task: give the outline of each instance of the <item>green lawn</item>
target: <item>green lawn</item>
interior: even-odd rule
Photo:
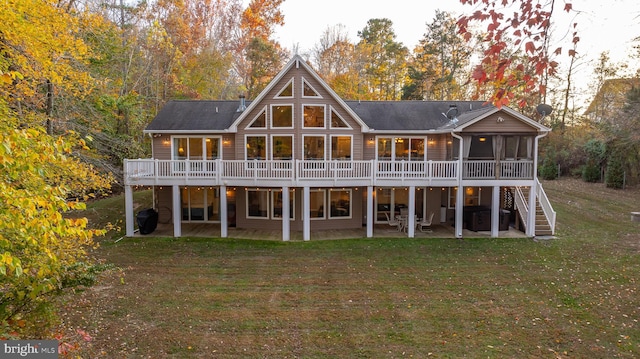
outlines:
[[[638,190],[615,191],[571,180],[544,183],[558,214],[558,239],[537,242],[530,239],[361,239],[283,243],[274,241],[186,238],[169,240],[150,237],[120,240],[104,239],[95,256],[116,265],[118,269],[104,273],[98,285],[84,292],[67,297],[63,315],[64,327],[85,329],[94,339],[83,343],[75,355],[94,358],[402,358],[468,358],[607,358],[640,356],[640,303],[638,279],[640,275],[640,225],[630,221],[628,212],[640,209]]]

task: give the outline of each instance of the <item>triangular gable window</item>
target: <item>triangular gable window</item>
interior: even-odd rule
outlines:
[[[314,97],[321,98],[321,97],[313,87],[303,78],[302,80],[303,86],[303,97]]]
[[[266,106],[250,124],[247,128],[266,128]]]
[[[293,79],[291,79],[280,91],[276,96],[276,98],[289,98],[293,97]]]
[[[351,127],[337,114],[333,108],[331,108],[331,128],[339,128],[350,129]]]

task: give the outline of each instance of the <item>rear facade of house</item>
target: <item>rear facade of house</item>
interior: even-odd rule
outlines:
[[[169,101],[144,131],[152,137],[152,159],[125,160],[126,235],[133,236],[135,231],[133,191],[138,186],[153,187],[155,208],[162,223],[172,223],[174,237],[181,237],[183,223],[209,223],[227,237],[229,227],[282,231],[282,240],[289,240],[293,231],[301,232],[304,240],[313,239],[315,231],[326,229],[362,229],[363,236],[372,237],[376,226],[404,215],[406,236],[414,237],[417,222],[424,218],[433,218],[433,224],[451,227],[456,237],[462,237],[463,229],[488,232],[496,238],[513,226],[531,236],[554,234],[555,214],[536,176],[538,142],[550,129],[507,107],[499,108],[476,101],[344,101],[299,56],[295,56],[256,99],[248,101],[241,97],[236,101]]]

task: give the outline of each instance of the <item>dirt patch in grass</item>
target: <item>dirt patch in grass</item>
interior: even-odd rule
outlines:
[[[637,223],[631,223],[627,214],[636,205],[638,192],[609,190],[567,179],[543,184],[558,213],[559,238],[540,243],[527,239],[359,239],[297,243],[225,239],[162,239],[147,237],[119,241],[106,240],[94,255],[116,265],[116,269],[103,273],[97,286],[64,298],[62,324],[68,332],[81,328],[93,338],[88,342],[79,340],[79,348],[71,354],[89,358],[303,358],[498,357],[537,358],[579,357],[624,358],[640,357],[640,300],[637,280],[640,276],[640,256],[633,244],[640,232]]]

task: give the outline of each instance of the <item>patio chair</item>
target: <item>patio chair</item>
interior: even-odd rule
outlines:
[[[421,232],[432,232],[432,231],[431,227],[435,212],[431,212],[428,218],[425,217],[424,219],[417,224]]]
[[[402,224],[396,219],[395,218],[391,219],[388,212],[384,212],[389,225],[396,228],[398,231],[402,230]]]

